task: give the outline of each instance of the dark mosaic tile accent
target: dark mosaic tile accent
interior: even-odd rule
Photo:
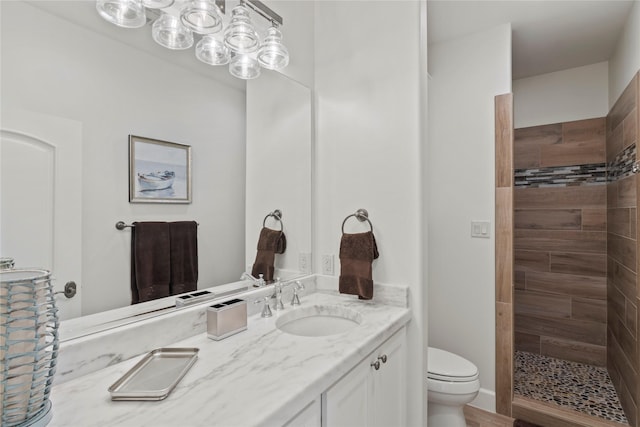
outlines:
[[[625,425],[628,423],[611,380],[605,368],[573,362],[516,350],[514,358],[515,365],[514,386],[514,394],[550,403],[554,403],[562,407]]]
[[[618,154],[614,160],[607,165],[607,181],[612,182],[633,175],[633,166],[636,160],[636,144],[634,143]]]
[[[543,187],[561,187],[606,184],[607,180],[606,169],[606,163],[556,167],[523,169],[516,169],[514,175],[514,187],[520,187],[532,188]]]

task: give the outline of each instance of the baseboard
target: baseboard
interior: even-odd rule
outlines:
[[[495,413],[496,411],[496,400],[495,391],[490,390],[481,388],[477,396],[469,405],[470,406],[478,408],[488,412]]]

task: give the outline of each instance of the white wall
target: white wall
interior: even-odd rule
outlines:
[[[432,79],[429,83],[429,148],[427,170],[429,186],[428,304],[429,346],[438,347],[461,355],[474,363],[480,371],[481,391],[473,405],[495,412],[495,273],[494,236],[495,214],[494,187],[494,96],[511,92],[511,27],[507,24],[462,38],[428,46],[429,68]],[[470,238],[471,220],[488,220],[492,223],[490,239]]]
[[[608,64],[606,61],[585,66],[516,80],[513,81],[514,104],[514,127],[518,128],[593,118],[606,116],[608,112]]]
[[[316,232],[314,238],[315,271],[321,271],[319,259],[325,254],[335,255],[335,276],[339,275],[340,267],[338,259],[342,220],[360,208],[368,209],[381,257],[373,263],[373,277],[376,282],[405,284],[410,286],[413,317],[408,329],[408,425],[422,425],[422,410],[425,400],[422,390],[424,384],[422,368],[423,348],[422,344],[423,322],[421,304],[424,288],[422,280],[420,174],[420,79],[426,76],[426,70],[420,70],[420,14],[423,10],[419,1],[385,1],[367,2],[366,9],[361,1],[322,1],[316,3],[316,168]],[[346,231],[365,230],[366,223],[361,224],[354,220],[347,225]]]
[[[130,304],[130,231],[117,231],[113,225],[120,220],[127,222],[150,220],[195,220],[199,222],[200,287],[237,280],[244,266],[245,138],[245,92],[174,65],[151,55],[53,16],[22,2],[2,2],[2,108],[18,108],[82,122],[83,132],[83,169],[82,236],[82,278],[83,310],[85,314]],[[133,134],[191,145],[193,158],[193,203],[180,205],[154,204],[129,204],[128,199],[128,134]]]
[[[640,0],[635,0],[621,36],[617,43],[615,51],[609,61],[609,109],[613,106],[633,77],[640,69]]]

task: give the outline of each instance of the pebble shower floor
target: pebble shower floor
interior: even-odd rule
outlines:
[[[562,407],[612,421],[628,425],[626,418],[610,378],[605,368],[588,365],[520,351],[515,351],[514,393],[521,396],[549,403],[554,403]]]

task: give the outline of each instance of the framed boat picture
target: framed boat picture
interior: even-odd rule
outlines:
[[[134,203],[191,203],[191,146],[152,139],[133,135],[129,135],[129,202]]]

